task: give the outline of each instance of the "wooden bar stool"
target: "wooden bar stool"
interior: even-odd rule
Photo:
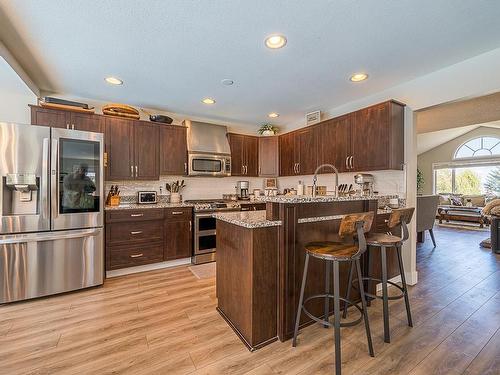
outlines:
[[[313,320],[323,324],[325,327],[334,326],[336,375],[341,375],[340,328],[357,324],[364,320],[370,356],[374,356],[366,304],[366,300],[363,287],[363,282],[359,279],[359,285],[362,307],[348,299],[340,297],[339,284],[339,262],[351,262],[352,267],[356,267],[360,275],[360,258],[367,248],[365,235],[370,229],[375,215],[371,212],[345,215],[341,220],[338,237],[335,241],[314,242],[306,244],[306,255],[298,307],[297,312],[292,346],[295,347],[299,326],[302,311]],[[304,292],[306,284],[309,260],[310,256],[326,261],[325,293],[310,296],[304,300]],[[361,315],[356,321],[341,323],[341,316],[340,301],[355,307],[360,311]],[[324,298],[325,304],[325,318],[321,319],[311,314],[305,307],[308,301],[318,298]],[[329,299],[334,299],[334,324],[329,323]],[[333,265],[333,278],[334,292],[330,295],[329,288],[330,282],[329,269]]]
[[[346,298],[350,297],[351,288],[357,289],[353,284],[361,278],[364,281],[368,281],[368,289],[372,281],[377,281],[382,283],[382,296],[366,292],[365,295],[371,298],[380,298],[383,302],[384,336],[384,342],[390,343],[389,310],[389,300],[405,299],[408,326],[413,327],[412,319],[407,287],[401,253],[401,249],[403,242],[407,240],[409,236],[407,224],[411,221],[414,212],[414,208],[408,208],[393,210],[389,218],[387,226],[391,230],[401,225],[402,237],[396,236],[390,232],[386,233],[370,233],[366,238],[367,245],[372,247],[379,248],[381,252],[381,262],[382,280],[371,277],[362,277],[358,269],[357,274],[358,278],[353,280],[354,267],[351,266],[349,273],[349,280]],[[402,286],[388,280],[387,269],[387,258],[386,249],[391,247],[395,248],[397,254],[399,269],[401,276]],[[388,296],[388,284],[392,285],[400,290],[401,294],[394,296]],[[369,250],[368,256],[369,272],[371,268],[371,259]],[[343,317],[347,317],[347,305],[345,303]]]

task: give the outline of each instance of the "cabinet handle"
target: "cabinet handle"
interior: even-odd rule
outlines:
[[[192,230],[192,221],[189,221],[189,229],[191,233]]]
[[[244,167],[242,164],[241,169],[241,174],[244,175]]]
[[[143,253],[138,253],[140,254],[134,254],[130,255],[130,258],[138,258],[143,256]]]
[[[66,129],[69,129],[69,124],[66,124]]]
[[[350,168],[353,169],[353,156],[351,156],[350,159]]]
[[[349,157],[348,155],[345,159],[345,166],[348,171],[349,168],[349,164],[348,163]]]
[[[130,234],[133,235],[141,234],[144,232],[142,231],[131,231]]]
[[[183,211],[174,211],[173,210],[172,215],[179,215],[183,214]]]
[[[131,164],[130,168],[131,170],[131,177],[134,177],[134,168]]]
[[[300,163],[297,163],[297,169],[299,175],[300,173]]]
[[[184,170],[187,175],[188,172],[188,167],[186,161],[184,164]]]
[[[75,130],[75,127],[73,123],[71,126],[72,130]]]
[[[105,152],[103,154],[103,161],[104,167],[107,167],[108,165],[108,154],[109,153]]]
[[[246,164],[245,169],[245,175],[249,174],[248,173],[248,167]]]
[[[135,177],[138,177],[138,167],[136,164],[135,169]]]
[[[134,217],[142,217],[145,215],[142,213],[138,213],[140,214],[132,214],[129,216]]]

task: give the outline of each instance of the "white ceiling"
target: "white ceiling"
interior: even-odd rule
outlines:
[[[286,124],[302,119],[306,112],[316,109],[330,109],[496,48],[500,46],[500,2],[485,0],[440,0],[360,1],[244,0],[151,0],[140,2],[132,0],[54,0],[48,1],[26,0],[0,0],[0,11],[11,21],[0,26],[0,34],[13,53],[42,90],[107,101],[111,101],[210,118],[249,123],[268,121],[267,113],[275,111],[282,115],[276,122]],[[289,43],[282,50],[269,50],[264,47],[264,38],[275,31],[286,35]],[[349,74],[363,70],[371,76],[367,82],[355,84],[348,81]],[[103,78],[110,75],[122,78],[126,84],[116,87],[105,84]],[[203,105],[199,100],[208,96],[218,100],[214,106]],[[225,78],[235,79],[235,86],[224,86],[219,82]],[[11,26],[15,31],[1,29]]]
[[[500,128],[500,121],[491,122],[483,124],[466,126],[442,130],[438,131],[419,134],[417,136],[417,154],[419,155],[436,147],[458,137],[467,133],[479,127],[483,127]]]

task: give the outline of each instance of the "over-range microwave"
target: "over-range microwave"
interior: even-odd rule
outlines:
[[[231,175],[231,156],[224,154],[196,153],[188,153],[188,176],[200,176],[223,177]]]

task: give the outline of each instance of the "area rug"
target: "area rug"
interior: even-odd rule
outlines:
[[[188,268],[193,274],[193,275],[199,279],[203,279],[214,278],[216,275],[216,263],[214,262],[210,262],[212,263],[209,263],[198,265],[188,267]]]
[[[484,232],[488,232],[490,231],[489,227],[479,228],[479,226],[478,225],[458,223],[443,223],[441,224],[437,223],[438,226],[441,227],[457,229],[462,229],[476,231]]]

